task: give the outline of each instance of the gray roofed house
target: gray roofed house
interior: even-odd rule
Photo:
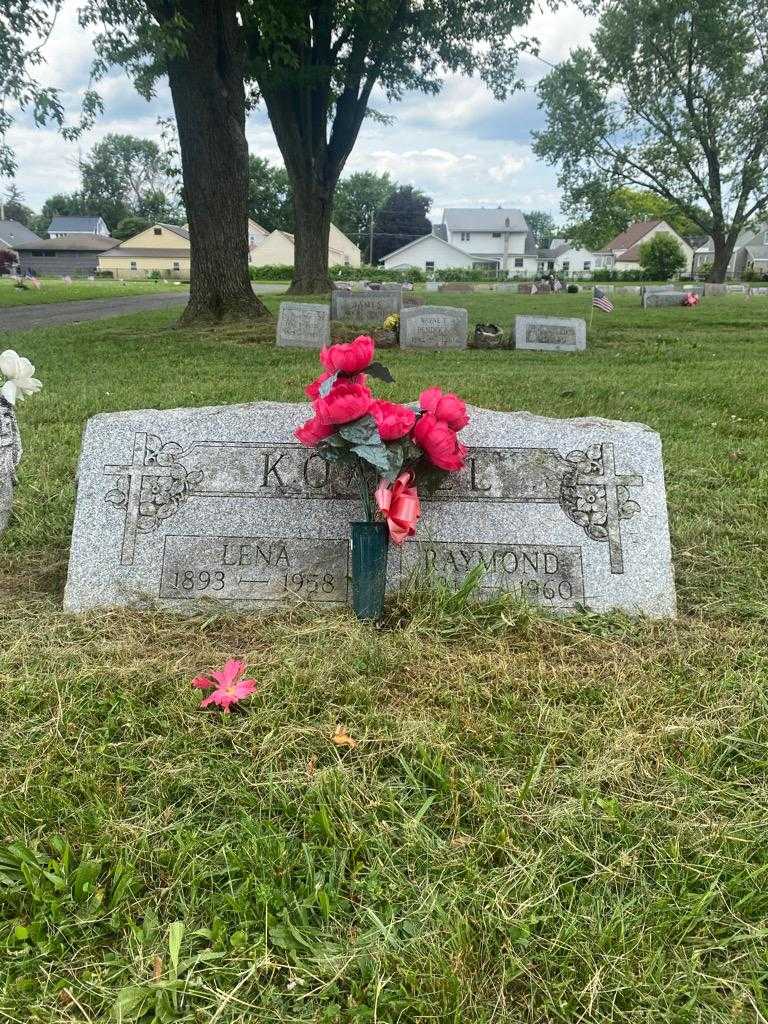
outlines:
[[[0,220],[0,248],[15,250],[19,244],[27,242],[40,242],[41,240],[36,234],[24,225],[17,221],[13,220]]]
[[[764,271],[768,275],[768,222],[760,222],[749,228],[743,229],[738,235],[728,267],[728,276],[738,277],[746,270]],[[714,243],[710,236],[694,253],[693,269],[698,272],[703,265],[714,261]]]
[[[22,274],[32,273],[39,276],[83,276],[93,274],[97,270],[99,254],[118,245],[118,240],[108,236],[98,235],[76,234],[48,239],[38,239],[20,244],[16,247],[19,257],[19,269]]]
[[[522,213],[519,209],[497,207],[499,208],[446,208],[443,213],[443,222],[451,235],[456,232],[507,232],[520,233],[527,233],[528,226]],[[451,241],[450,236],[447,240]]]
[[[108,236],[109,232],[106,224],[102,217],[97,215],[67,216],[55,215],[48,227],[47,232],[51,239],[69,235],[85,235]]]

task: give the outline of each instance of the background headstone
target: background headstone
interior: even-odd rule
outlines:
[[[348,601],[350,522],[361,517],[359,502],[347,466],[331,466],[293,440],[292,431],[309,417],[310,406],[262,402],[249,405],[104,414],[89,420],[84,433],[65,606],[71,612],[116,605],[159,606],[188,611],[271,608],[300,599],[323,608]],[[483,565],[482,592],[507,591],[553,609],[621,610],[653,616],[673,616],[675,605],[660,437],[644,425],[597,419],[562,420],[469,408],[470,424],[460,436],[470,448],[465,468],[423,499],[418,539],[390,552],[389,574],[393,586],[413,571],[438,575],[454,586],[477,565]]]
[[[702,284],[684,284],[682,290],[686,293],[690,293],[697,294],[700,298],[704,297],[705,293],[705,286]]]
[[[371,324],[382,322],[390,314],[399,313],[402,305],[402,291],[400,287],[389,286],[376,291],[364,291],[348,293],[337,291],[331,292],[331,319],[348,323]]]
[[[704,286],[706,296],[717,295],[724,295],[727,291],[727,286],[723,283],[712,283],[706,282]]]
[[[474,291],[473,285],[470,282],[446,282],[440,285],[440,291],[446,292],[465,293],[469,293]]]
[[[276,342],[279,347],[290,347],[319,349],[330,344],[330,310],[327,304],[314,303],[282,302],[279,308]]]
[[[428,280],[425,284],[426,291],[439,291],[439,282],[434,280]]]
[[[726,287],[726,293],[742,293],[746,291],[746,286],[743,284],[727,284]]]
[[[514,349],[565,352],[586,350],[586,323],[584,319],[526,315],[520,315],[515,318],[513,334],[515,342]]]
[[[466,309],[452,306],[435,306],[426,305],[419,307],[403,307],[400,316],[400,348],[428,348],[439,349],[467,347],[468,313]]]
[[[665,291],[661,292],[645,292],[642,297],[641,302],[643,308],[654,308],[680,306],[685,298],[685,293],[681,291]]]
[[[642,291],[642,287],[638,285],[622,286],[617,285],[615,289],[616,294],[640,294]]]

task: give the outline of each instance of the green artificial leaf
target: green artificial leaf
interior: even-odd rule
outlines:
[[[322,397],[326,397],[330,392],[332,388],[339,376],[339,372],[335,372],[319,385],[319,395]]]
[[[392,383],[395,379],[387,367],[376,361],[368,366],[365,371],[370,376],[388,383]]]
[[[376,423],[371,416],[367,415],[339,427],[339,435],[354,445],[381,445],[381,440]]]
[[[393,482],[399,474],[402,468],[405,457],[405,445],[399,441],[397,442],[389,443],[385,446],[387,454],[388,464],[388,468],[382,474],[388,482]]]
[[[390,464],[387,449],[382,443],[377,444],[363,444],[355,445],[352,449],[353,452],[386,475],[390,470]]]

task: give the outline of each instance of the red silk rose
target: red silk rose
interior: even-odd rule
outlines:
[[[294,431],[294,436],[298,439],[300,443],[308,447],[312,447],[316,445],[322,440],[334,433],[334,425],[321,422],[316,415]]]
[[[369,411],[376,423],[382,441],[396,440],[406,436],[414,426],[416,416],[413,410],[400,404],[381,400],[374,400],[371,405]]]
[[[420,516],[420,503],[412,472],[407,471],[400,474],[392,484],[388,484],[386,480],[381,480],[375,494],[378,509],[386,520],[391,538],[395,543],[400,544],[408,537],[415,536],[417,523]]]
[[[305,388],[305,393],[310,400],[314,400],[320,397],[320,386],[326,381],[333,377],[334,373],[327,371],[322,374],[308,385]],[[354,377],[350,378],[353,383],[365,384],[366,378],[365,374],[359,374]]]
[[[340,372],[352,375],[359,373],[364,370],[372,361],[374,352],[374,340],[368,336],[360,336],[350,343],[332,345],[323,348],[319,353],[319,357],[322,364],[329,373]]]
[[[466,426],[469,422],[465,403],[453,393],[443,393],[439,387],[433,387],[422,392],[419,399],[421,409],[425,412],[433,414],[436,418],[448,424],[456,432]]]
[[[433,464],[439,468],[449,471],[456,471],[463,468],[467,452],[466,446],[460,443],[454,430],[445,422],[438,419],[433,413],[424,413],[417,421],[412,434],[414,440]]]
[[[372,401],[372,395],[370,390],[364,385],[343,379],[336,382],[327,396],[319,398],[313,403],[316,415],[322,423],[331,424],[346,424],[363,416],[369,411]]]

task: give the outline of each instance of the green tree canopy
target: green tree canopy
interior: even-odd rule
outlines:
[[[265,159],[250,154],[249,159],[248,192],[248,215],[269,231],[278,229],[293,232],[293,198],[288,174],[283,167],[272,165]]]
[[[605,0],[597,5],[601,16],[589,48],[578,48],[538,85],[547,120],[546,130],[536,133],[535,152],[560,167],[560,185],[571,201],[582,189],[626,185],[653,192],[670,203],[714,241],[713,279],[722,281],[739,232],[768,206],[768,20],[758,0]]]
[[[674,236],[667,232],[660,231],[640,246],[639,253],[640,266],[647,272],[650,278],[654,280],[667,281],[685,267],[686,261],[684,253]]]
[[[387,172],[381,174],[371,171],[353,173],[340,181],[336,189],[332,216],[335,224],[353,241],[359,246],[366,260],[370,259],[370,231],[371,223],[398,187]]]
[[[681,235],[698,235],[702,233],[701,227],[673,203],[653,192],[621,186],[616,188],[607,187],[598,181],[575,191],[564,205],[567,213],[574,219],[566,229],[567,237],[590,249],[599,250],[612,238],[626,230],[630,224],[639,220],[654,219],[664,220]],[[702,208],[700,215],[704,219],[707,213]]]
[[[524,213],[524,216],[530,230],[534,235],[537,245],[541,247],[548,241],[557,236],[558,231],[554,217],[545,211],[536,210],[532,210]]]
[[[423,193],[411,186],[399,186],[391,195],[380,210],[376,218],[374,237],[374,264],[388,254],[418,238],[431,233],[432,225],[426,215],[431,205],[431,199]]]

